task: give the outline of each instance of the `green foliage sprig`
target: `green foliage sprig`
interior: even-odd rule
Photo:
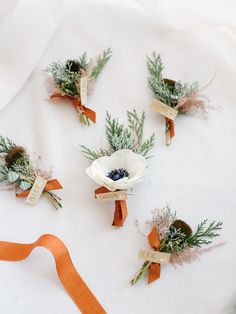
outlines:
[[[151,224],[151,226],[156,228],[159,234],[160,240],[160,244],[158,250],[160,252],[170,253],[175,255],[176,253],[179,262],[182,263],[186,260],[184,258],[187,254],[187,261],[189,262],[192,260],[196,259],[197,254],[201,254],[200,248],[203,246],[206,246],[212,243],[212,239],[219,236],[219,232],[222,228],[223,223],[214,221],[207,225],[207,219],[203,220],[197,227],[196,231],[193,235],[191,229],[184,221],[176,219],[176,213],[172,214],[169,207],[167,207],[161,210],[157,210],[153,212],[153,218]],[[132,286],[145,275],[149,269],[152,262],[147,261],[143,263],[141,268],[135,277],[131,281]],[[181,260],[181,255],[184,257]]]
[[[206,225],[208,220],[206,219],[199,224],[196,231],[192,236],[187,239],[187,244],[190,246],[196,246],[200,247],[203,245],[207,245],[211,243],[212,243],[212,239],[218,236],[220,236],[219,235],[218,231],[222,229],[222,222],[214,222],[216,221],[211,222],[208,226]]]
[[[0,136],[0,157],[2,158],[0,161],[0,183],[5,183],[9,185],[13,185],[16,189],[20,189],[22,191],[30,190],[32,187],[37,176],[36,170],[34,166],[31,161],[30,157],[26,151],[22,146],[18,146],[7,137]],[[60,202],[60,198],[54,193],[50,191],[44,190],[45,195],[51,202],[55,208],[62,207]]]
[[[169,80],[163,78],[163,74],[164,66],[162,62],[160,54],[156,54],[154,51],[151,57],[147,56],[147,66],[149,73],[148,83],[151,89],[157,98],[159,100],[163,102],[169,106],[175,108],[178,103],[181,97],[189,96],[195,93],[199,90],[199,82],[194,82],[191,84],[183,83],[180,81],[176,82]],[[179,113],[185,113],[185,111],[179,109]]]
[[[46,71],[51,73],[55,83],[58,89],[64,94],[74,97],[80,97],[80,93],[79,88],[78,81],[84,74],[90,79],[97,80],[103,69],[112,55],[112,51],[109,47],[108,49],[103,51],[102,55],[100,55],[94,63],[90,60],[89,62],[87,59],[87,54],[83,53],[77,60],[69,60],[64,64],[60,62],[52,62],[46,69]],[[71,66],[76,63],[76,70]]]
[[[114,152],[118,150],[125,149],[129,149],[136,153],[140,154],[146,157],[149,152],[153,147],[155,142],[155,135],[153,134],[147,140],[143,141],[143,133],[145,118],[144,111],[140,118],[135,110],[131,111],[133,112],[127,111],[128,127],[125,127],[124,124],[120,124],[118,119],[113,118],[107,111],[105,122],[105,130],[109,148],[106,150],[101,149],[97,151],[92,150],[81,144],[81,149],[83,154],[88,160],[93,161],[98,158],[103,156],[110,155]]]

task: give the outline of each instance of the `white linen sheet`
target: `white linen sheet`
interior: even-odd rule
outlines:
[[[236,216],[235,204],[236,186],[235,178],[236,168],[235,116],[236,78],[236,24],[235,17],[236,5],[234,1],[188,1],[132,0],[46,1],[1,1],[0,18],[0,133],[27,147],[29,151],[41,153],[43,168],[54,166],[54,175],[65,188],[57,194],[63,198],[63,209],[56,211],[43,197],[35,207],[31,207],[22,200],[15,199],[13,191],[0,191],[0,240],[28,243],[32,242],[44,233],[51,233],[60,237],[67,245],[77,269],[109,314],[147,314],[151,313],[176,314],[205,314],[236,313],[236,242],[235,238]],[[111,226],[114,206],[112,202],[99,202],[94,199],[95,185],[84,171],[90,163],[81,156],[79,143],[95,148],[105,145],[104,122],[106,110],[126,123],[126,110],[146,111],[145,136],[155,132],[157,141],[150,160],[149,171],[144,181],[135,188],[128,201],[128,216],[124,228],[116,229]],[[174,269],[171,265],[163,265],[161,272],[161,278],[150,285],[143,279],[133,287],[128,283],[142,264],[136,257],[140,248],[149,248],[146,238],[142,236],[135,225],[135,219],[143,227],[155,207],[160,208],[168,204],[178,212],[178,216],[194,227],[204,218],[224,221],[222,236],[215,241],[226,241],[225,245],[202,256],[201,260]],[[0,314],[39,314],[43,313],[74,314],[79,311],[64,290],[56,274],[53,259],[45,249],[37,248],[27,260],[18,263],[0,262]],[[189,82],[197,80],[204,86],[217,71],[214,81],[204,92],[218,109],[210,111],[207,119],[197,115],[178,117],[176,121],[176,134],[170,147],[165,147],[164,119],[151,110],[150,105],[153,96],[147,84],[146,55],[150,55],[153,51],[160,52],[164,63],[166,77]],[[108,47],[113,48],[113,55],[94,87],[94,92],[87,104],[97,112],[97,124],[88,128],[81,125],[74,109],[70,104],[48,100],[47,74],[42,71],[50,62],[75,58],[85,51],[92,57]]]

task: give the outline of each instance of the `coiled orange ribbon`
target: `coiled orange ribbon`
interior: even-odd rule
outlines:
[[[54,257],[59,278],[65,289],[73,301],[83,314],[105,314],[106,312],[80,276],[76,270],[73,264],[68,251],[64,243],[60,239],[53,235],[49,234],[44,234],[35,242],[31,244],[23,244],[8,242],[4,242],[0,241],[0,260],[9,261],[19,261],[24,259],[28,257],[32,250],[37,247],[43,247],[47,249],[51,252]]]
[[[62,187],[58,180],[56,179],[52,179],[54,180],[49,180],[46,185],[44,189],[45,190],[47,191],[56,190],[62,189]],[[29,190],[23,191],[22,193],[16,194],[16,197],[19,198],[23,198],[28,196],[30,192],[30,188]]]
[[[96,123],[96,113],[92,110],[83,105],[79,99],[76,99],[67,95],[64,95],[59,93],[55,93],[50,96],[51,99],[55,98],[59,98],[67,100],[71,102],[72,102],[73,106],[78,110],[78,109],[89,119],[94,123]]]
[[[125,221],[127,217],[127,208],[126,201],[124,200],[115,200],[115,206],[114,219],[112,225],[115,226],[119,227],[123,226]],[[107,187],[101,187],[95,190],[95,195],[109,192],[111,191],[106,188]]]
[[[150,268],[149,266],[148,283],[149,284],[159,278],[160,278],[160,273],[161,265],[158,263],[151,263]],[[154,227],[148,236],[148,241],[151,247],[156,251],[157,251],[160,245],[160,240],[158,232],[156,227]]]

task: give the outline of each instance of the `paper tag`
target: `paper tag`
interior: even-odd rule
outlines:
[[[161,264],[165,264],[169,263],[171,255],[170,253],[165,253],[156,251],[146,250],[141,249],[138,256],[139,259],[147,261]]]
[[[113,192],[109,192],[96,194],[95,197],[100,200],[127,200],[127,192],[125,191],[117,191]]]
[[[81,77],[80,80],[80,97],[82,105],[85,105],[87,102],[87,77]]]
[[[31,189],[29,194],[26,199],[26,203],[30,204],[31,205],[35,205],[39,199],[44,190],[45,187],[48,181],[38,175]]]
[[[160,114],[170,119],[174,120],[176,117],[178,113],[179,112],[175,109],[156,99],[154,99],[151,104],[151,107]]]

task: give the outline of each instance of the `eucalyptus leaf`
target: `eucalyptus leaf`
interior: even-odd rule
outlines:
[[[20,189],[24,191],[30,189],[32,186],[32,184],[26,181],[21,181],[20,185]]]
[[[8,181],[12,183],[16,182],[18,180],[19,176],[19,174],[13,171],[9,171],[8,174]]]

